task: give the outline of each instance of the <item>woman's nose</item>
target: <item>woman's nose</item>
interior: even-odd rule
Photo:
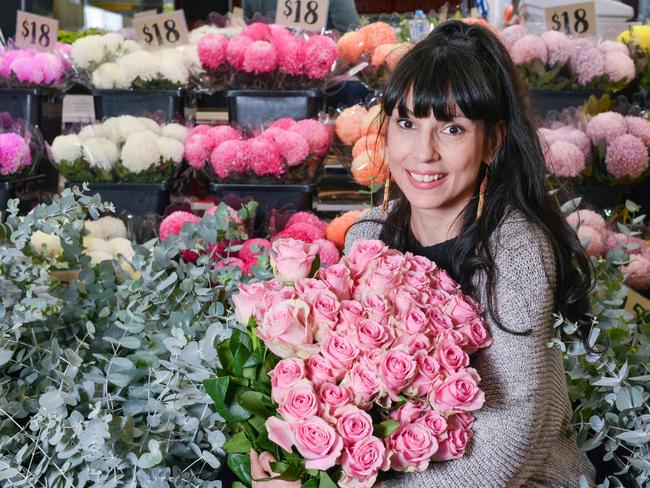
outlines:
[[[415,144],[413,153],[415,157],[419,162],[428,163],[434,162],[440,160],[440,155],[438,151],[435,146],[433,139],[428,135],[420,137]]]

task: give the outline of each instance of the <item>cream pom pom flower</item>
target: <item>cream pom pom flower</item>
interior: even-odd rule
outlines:
[[[138,78],[143,81],[152,81],[158,76],[158,64],[156,56],[152,53],[147,51],[137,51],[121,57],[117,61],[117,65],[122,71],[125,82],[130,86]]]
[[[54,260],[58,258],[63,252],[59,236],[45,233],[41,231],[35,231],[30,237],[30,243],[35,252],[47,259]]]
[[[83,147],[82,152],[84,159],[88,162],[91,167],[97,168],[108,171],[112,169],[114,164],[119,160],[119,150],[114,142],[102,137],[97,137],[88,139],[83,142]]]
[[[119,55],[124,50],[124,46],[125,38],[121,34],[115,33],[108,33],[100,37],[104,48],[104,53]]]
[[[184,85],[188,83],[190,74],[190,71],[186,64],[182,54],[174,50],[169,49],[158,52],[158,70],[161,77],[173,83]]]
[[[134,52],[143,50],[141,46],[135,41],[130,39],[126,39],[122,45],[122,51],[126,54],[128,54]]]
[[[128,115],[123,115],[116,118],[114,118],[117,136],[117,139],[113,139],[115,143],[121,144],[125,142],[131,134],[149,129],[139,117]]]
[[[159,124],[154,120],[150,118],[146,117],[137,117],[137,120],[144,126],[144,130],[146,130],[153,133],[153,134],[160,135],[160,131],[161,129]]]
[[[174,163],[178,163],[182,162],[184,153],[184,144],[176,139],[168,137],[158,137],[157,141],[160,152],[161,157],[163,161],[173,161]]]
[[[105,120],[95,128],[98,135],[106,138],[114,142],[119,143],[120,139],[120,134],[118,118],[112,117]]]
[[[100,129],[98,125],[91,124],[83,127],[77,135],[80,139],[84,141],[91,138],[100,137],[104,137],[104,135]]]
[[[92,74],[92,82],[95,88],[100,89],[125,88],[128,86],[125,81],[121,68],[115,63],[110,62],[100,65]]]
[[[93,266],[98,264],[104,261],[110,261],[114,259],[112,254],[106,250],[107,251],[101,250],[97,250],[95,251],[91,251],[84,253],[91,258],[91,263]]]
[[[77,135],[72,134],[68,135],[62,135],[55,138],[51,146],[52,155],[56,163],[59,163],[63,161],[73,162],[82,156],[82,140]]]
[[[175,48],[182,53],[185,66],[189,69],[192,74],[196,75],[204,71],[203,70],[199,56],[198,50],[198,46],[195,44],[189,44]]]
[[[90,35],[76,40],[72,45],[71,49],[72,59],[77,66],[83,69],[88,69],[93,64],[99,64],[104,57],[104,44],[100,35]]]
[[[126,226],[122,220],[118,218],[110,216],[105,216],[93,221],[85,221],[85,228],[91,237],[96,237],[104,240],[119,237],[126,238],[127,234]]]
[[[151,132],[147,131],[142,131],[130,135],[123,147],[121,159],[125,168],[135,174],[143,172],[153,166],[159,166],[161,155],[157,140],[157,136]]]
[[[85,252],[94,252],[98,251],[111,252],[108,247],[107,241],[102,238],[98,237],[90,236],[85,236],[83,239],[83,247]]]
[[[180,124],[176,123],[171,123],[165,125],[161,127],[160,135],[164,137],[168,137],[173,138],[183,143],[185,142],[188,136],[189,130],[188,128]]]
[[[135,254],[130,240],[121,237],[117,237],[106,241],[107,247],[115,258],[121,255],[130,260]]]

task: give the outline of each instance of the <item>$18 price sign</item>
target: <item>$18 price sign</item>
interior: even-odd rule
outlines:
[[[17,47],[24,49],[32,49],[38,51],[46,51],[53,52],[56,46],[59,22],[57,20],[22,11],[17,11],[17,18],[15,38],[15,43]]]
[[[147,49],[154,50],[166,47],[172,47],[182,45],[188,43],[188,30],[186,21],[183,10],[176,10],[174,12],[135,18],[133,23],[136,33],[138,43]]]
[[[594,1],[545,8],[545,13],[546,29],[559,31],[574,37],[588,37],[597,35],[597,21]]]
[[[284,26],[302,29],[310,31],[320,31],[326,27],[328,15],[329,0],[278,0],[276,7],[276,23]]]

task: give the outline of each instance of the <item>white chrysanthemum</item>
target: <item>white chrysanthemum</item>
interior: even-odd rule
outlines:
[[[138,77],[143,81],[152,81],[157,77],[158,71],[158,65],[156,56],[150,52],[146,51],[137,51],[126,55],[117,60],[117,64],[120,68],[123,74],[124,79],[129,87]]]
[[[91,259],[91,263],[93,266],[98,264],[104,261],[109,261],[113,260],[113,256],[110,252],[102,250],[93,251],[85,252]]]
[[[129,115],[123,115],[115,118],[116,122],[118,137],[117,143],[121,144],[125,142],[131,134],[149,129],[143,122],[142,118]]]
[[[157,141],[161,156],[163,161],[172,161],[175,163],[179,163],[183,160],[184,150],[184,146],[181,142],[176,139],[167,137],[158,137]]]
[[[161,76],[173,83],[177,83],[183,85],[188,84],[190,73],[188,68],[185,64],[185,60],[182,54],[172,49],[167,49],[159,52],[158,55],[158,69]]]
[[[102,123],[97,125],[95,130],[98,136],[104,137],[117,143],[119,140],[119,125],[116,117],[112,117],[103,121]]]
[[[83,141],[91,138],[100,137],[104,137],[99,125],[91,124],[92,125],[87,125],[82,128],[77,135]]]
[[[104,56],[104,43],[101,36],[97,35],[90,35],[79,39],[74,42],[71,47],[71,53],[74,63],[82,69],[88,69],[92,63],[100,63]]]
[[[121,34],[115,33],[107,33],[101,37],[101,38],[105,52],[106,53],[112,56],[118,55],[119,53],[123,52],[125,39]]]
[[[114,164],[119,160],[119,150],[116,144],[110,140],[102,137],[98,137],[88,139],[83,142],[83,149],[82,151],[84,159],[88,162],[91,167],[102,169],[108,171],[112,169]]]
[[[122,46],[123,52],[126,54],[134,52],[143,50],[143,48],[135,41],[130,39],[126,39],[128,40],[125,40]]]
[[[143,131],[131,135],[127,140],[122,149],[121,159],[123,166],[133,173],[137,174],[142,172],[153,166],[159,166],[161,154],[157,142],[157,136],[149,131]]]
[[[35,231],[30,238],[30,242],[34,251],[47,259],[57,259],[62,253],[62,248],[60,238],[55,235],[45,233],[41,231]]]
[[[198,50],[198,46],[195,44],[189,44],[177,48],[177,50],[181,51],[182,53],[185,65],[190,71],[191,73],[195,75],[199,73],[203,70],[201,62],[199,57]]]
[[[189,132],[188,128],[180,124],[176,123],[169,123],[161,128],[160,135],[166,137],[170,137],[175,139],[183,143],[185,143]]]
[[[95,88],[102,89],[122,88],[124,84],[124,77],[121,69],[117,64],[110,62],[112,63],[105,63],[98,67],[92,74],[92,82]]]
[[[124,222],[118,218],[110,216],[106,216],[94,221],[85,221],[85,228],[91,237],[96,237],[102,239],[110,239],[118,237],[126,238],[127,232]]]
[[[118,255],[122,255],[129,260],[133,258],[134,252],[131,242],[127,238],[114,238],[107,241],[108,248],[115,258],[117,259]]]
[[[84,251],[89,252],[101,251],[109,253],[112,253],[107,241],[102,238],[90,236],[83,236],[83,245]]]
[[[146,117],[137,117],[138,120],[143,124],[144,130],[150,131],[154,134],[159,135],[160,133],[160,125],[154,120],[150,118]]]
[[[73,162],[82,156],[82,141],[78,136],[74,134],[62,135],[55,138],[51,146],[52,154],[55,162],[59,163],[63,161]]]

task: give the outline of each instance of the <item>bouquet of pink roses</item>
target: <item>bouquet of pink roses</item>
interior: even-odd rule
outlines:
[[[372,487],[380,471],[423,471],[433,462],[461,457],[472,435],[473,413],[485,403],[477,372],[469,366],[469,355],[491,343],[479,304],[464,294],[447,273],[425,258],[392,250],[379,241],[356,241],[349,255],[336,264],[320,269],[315,245],[290,239],[280,239],[273,242],[269,257],[275,277],[271,281],[242,284],[233,299],[237,321],[246,325],[246,332],[236,328],[230,338],[217,347],[222,366],[214,379],[206,381],[206,387],[233,433],[225,447],[229,466],[244,484],[273,479],[296,482],[294,486]]]

